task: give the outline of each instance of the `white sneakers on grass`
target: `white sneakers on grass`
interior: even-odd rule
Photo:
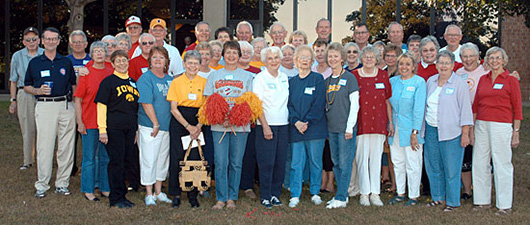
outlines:
[[[363,206],[370,206],[370,202],[369,197],[368,195],[364,195],[364,194],[360,196],[360,204]]]
[[[312,202],[316,205],[320,205],[322,202],[321,197],[318,195],[313,195],[311,199]]]
[[[370,203],[375,206],[384,206],[384,204],[381,200],[379,195],[377,194],[371,194],[370,197]]]
[[[293,208],[297,206],[299,202],[299,198],[298,197],[294,197],[290,199],[289,206],[291,208]]]

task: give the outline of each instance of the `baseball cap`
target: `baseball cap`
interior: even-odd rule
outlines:
[[[131,16],[127,19],[125,23],[125,27],[126,27],[132,24],[137,24],[141,25],[142,24],[140,18],[136,16],[132,15],[134,16]]]
[[[154,28],[156,26],[162,26],[164,28],[168,28],[166,27],[166,23],[163,19],[159,18],[157,18],[153,19],[150,23],[150,29]]]
[[[23,33],[23,35],[25,35],[30,32],[32,32],[36,34],[38,36],[39,36],[39,32],[37,28],[33,27],[29,27],[25,29]]]

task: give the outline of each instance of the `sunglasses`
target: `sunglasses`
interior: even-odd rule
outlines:
[[[152,45],[154,44],[154,41],[149,41],[147,42],[141,42],[142,45],[149,45],[147,44]]]
[[[34,42],[38,40],[40,38],[34,37],[36,38],[28,38],[24,39],[24,41],[28,42],[32,43],[30,42]]]

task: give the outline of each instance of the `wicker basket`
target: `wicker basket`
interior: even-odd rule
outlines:
[[[211,175],[208,171],[209,166],[207,162],[204,158],[202,148],[199,140],[197,138],[198,145],[198,149],[201,160],[189,160],[187,159],[192,149],[193,139],[190,143],[187,150],[183,161],[180,161],[181,172],[179,174],[179,180],[182,191],[192,191],[195,187],[199,191],[206,191],[210,187]]]

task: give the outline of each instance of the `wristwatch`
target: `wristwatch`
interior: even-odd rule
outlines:
[[[417,130],[413,129],[412,134],[418,134],[420,132]]]
[[[520,128],[516,129],[514,129],[514,132],[519,132]]]
[[[12,98],[11,97],[10,102],[15,102],[16,100],[16,98]]]

